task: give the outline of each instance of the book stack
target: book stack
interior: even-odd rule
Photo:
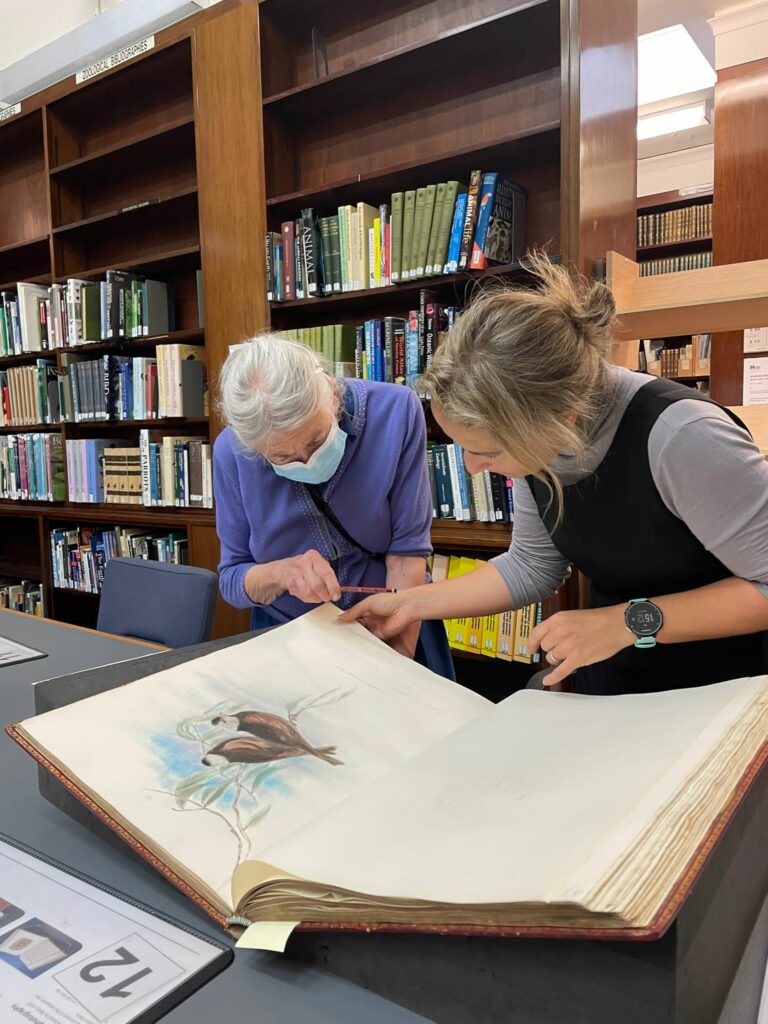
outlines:
[[[284,338],[302,343],[323,357],[330,364],[335,376],[355,376],[355,359],[356,327],[340,323],[320,326],[307,327],[274,332]]]
[[[28,426],[42,424],[51,424],[60,422],[57,372],[54,360],[40,358],[36,360],[34,365],[12,367],[0,371],[0,422],[7,426]]]
[[[126,504],[148,507],[162,506],[211,508],[213,504],[211,445],[207,440],[196,437],[180,437],[164,435],[145,429],[140,432],[139,445],[127,447],[125,441],[106,438],[67,440],[66,445],[68,497],[71,502],[95,504],[101,503]]]
[[[64,473],[62,441],[59,434],[24,433],[0,436],[0,498],[10,500],[63,501],[65,497]]]
[[[13,610],[42,617],[45,613],[42,586],[40,582],[28,580],[17,580],[2,578],[0,582],[0,608]]]
[[[185,531],[170,532],[165,534],[139,527],[115,527],[110,528],[90,527],[69,527],[50,530],[50,540],[54,587],[90,593],[100,593],[103,584],[106,562],[112,557],[132,557],[187,565],[188,540]]]
[[[711,335],[691,335],[690,344],[674,345],[661,340],[643,341],[647,363],[647,372],[654,375],[672,378],[701,377],[708,375],[710,371]]]
[[[445,622],[449,645],[454,650],[480,654],[490,658],[527,664],[539,663],[539,654],[529,651],[528,641],[534,626],[540,622],[542,617],[542,607],[540,603],[534,603],[519,610],[484,616],[469,616],[452,619]],[[451,555],[435,554],[432,559],[431,572],[435,583],[447,578],[454,578],[473,571],[485,564],[484,560]]]
[[[0,355],[16,355],[28,352],[77,347],[107,340],[134,339],[167,334],[175,329],[174,299],[165,282],[147,279],[126,271],[107,271],[103,281],[94,281],[71,278],[64,283],[45,286],[19,281],[15,290],[0,292]]]
[[[155,357],[131,357],[107,353],[95,359],[88,359],[78,354],[63,353],[61,357],[62,369],[56,377],[57,395],[49,394],[49,403],[57,405],[59,418],[64,422],[123,421],[179,417],[201,417],[208,414],[205,349],[199,346],[174,343],[157,347]]]
[[[480,270],[489,266],[509,264],[523,254],[525,242],[525,191],[495,171],[473,170],[467,187],[455,179],[391,194],[388,201],[375,206],[365,202],[340,206],[330,216],[319,216],[313,208],[302,209],[300,218],[283,222],[279,231],[268,231],[265,237],[265,258],[269,301],[280,302],[375,288],[465,270]]]
[[[428,447],[427,457],[433,506],[433,518],[469,521],[511,523],[514,519],[513,485],[511,478],[487,471],[470,475],[465,468],[463,450],[459,444],[447,444],[433,444]]]
[[[712,235],[712,218],[713,204],[709,202],[662,212],[638,215],[638,247],[672,243],[708,237]]]
[[[461,311],[460,307],[442,305],[428,289],[420,289],[418,308],[409,311],[407,316],[370,319],[359,325],[336,324],[279,331],[280,336],[301,342],[326,357],[334,368],[337,376],[353,376],[359,379],[405,384],[416,389],[419,376],[431,365],[433,355],[444,334],[450,329]]]
[[[712,252],[707,252],[698,253],[660,259],[647,260],[640,263],[640,276],[645,276],[679,272],[712,266]]]

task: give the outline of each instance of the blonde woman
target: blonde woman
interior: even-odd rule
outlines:
[[[575,283],[565,269],[537,258],[538,290],[506,289],[483,295],[465,311],[439,349],[423,381],[439,425],[464,451],[469,472],[489,470],[514,477],[515,517],[511,549],[468,576],[365,600],[344,616],[359,620],[384,639],[416,621],[500,612],[552,596],[575,567],[592,582],[591,608],[555,614],[536,628],[531,639],[552,667],[543,683],[553,685],[573,674],[573,689],[581,693],[616,694],[700,685],[766,671],[768,616],[768,467],[738,419],[702,395],[674,382],[629,371],[609,363],[616,307],[611,293],[602,283]]]

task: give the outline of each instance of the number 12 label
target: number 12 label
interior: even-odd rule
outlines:
[[[183,969],[138,934],[133,934],[57,973],[56,980],[66,992],[99,1021],[106,1022],[117,1013],[152,994],[155,990],[167,987],[168,983],[183,973]]]

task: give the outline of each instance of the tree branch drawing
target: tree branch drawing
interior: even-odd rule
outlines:
[[[249,764],[239,763],[197,770],[181,779],[173,790],[154,789],[149,791],[165,795],[174,801],[173,812],[205,812],[223,823],[236,843],[235,867],[249,858],[252,848],[252,839],[249,831],[267,817],[273,805],[265,801],[264,786],[276,773],[289,769],[289,762]],[[210,725],[215,716],[234,714],[243,705],[230,701],[219,703],[200,714],[177,722],[175,736],[198,748],[199,756],[203,756],[223,738],[232,735],[221,727]],[[344,690],[339,687],[319,695],[303,697],[288,704],[285,709],[287,720],[293,724],[308,711],[334,704],[352,695],[354,688]]]

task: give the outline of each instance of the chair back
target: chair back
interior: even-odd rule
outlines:
[[[210,639],[217,589],[217,575],[207,569],[134,558],[114,557],[107,562],[101,596],[97,627],[102,631],[152,642],[175,648],[204,642]]]

